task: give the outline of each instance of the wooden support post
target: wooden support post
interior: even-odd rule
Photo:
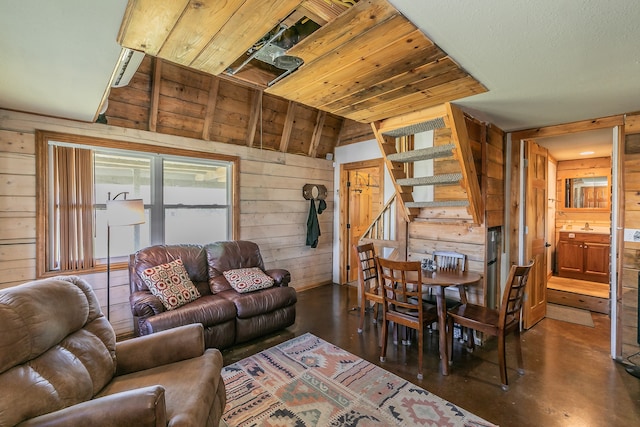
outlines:
[[[217,101],[219,86],[220,81],[218,77],[212,76],[210,84],[208,100],[205,114],[205,118],[203,126],[202,137],[203,140],[210,140],[210,129],[213,119],[215,112]]]
[[[162,73],[162,59],[158,58],[154,58],[153,75],[152,80],[151,95],[151,99],[149,115],[149,121],[148,125],[149,131],[156,132],[158,115],[158,110],[160,93],[160,89]]]
[[[287,152],[290,139],[291,131],[293,126],[295,115],[296,103],[292,101],[289,101],[288,109],[280,144],[280,152]]]
[[[326,116],[326,112],[318,110],[314,131],[312,137],[308,154],[311,157],[316,157],[318,145],[319,145],[322,134],[324,124]]]
[[[262,116],[262,107],[263,91],[259,90],[254,90],[251,95],[251,111],[249,119],[248,128],[247,126],[246,145],[249,147],[253,147],[258,123]],[[259,124],[262,126],[262,123]]]

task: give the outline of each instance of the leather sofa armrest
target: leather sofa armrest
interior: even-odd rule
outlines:
[[[203,325],[198,323],[186,325],[116,343],[116,376],[139,371],[200,356],[205,352],[204,332]]]
[[[135,316],[146,318],[163,312],[165,309],[159,298],[158,298],[149,291],[138,291],[130,294],[130,302],[132,313]]]
[[[264,272],[274,279],[274,286],[288,286],[291,280],[291,276],[289,271],[284,269],[271,269]]]
[[[87,401],[25,421],[21,426],[42,426],[53,427],[58,426],[63,427],[76,426],[109,427],[131,425],[146,427],[163,427],[167,425],[166,415],[165,390],[162,386],[156,385],[122,392]]]

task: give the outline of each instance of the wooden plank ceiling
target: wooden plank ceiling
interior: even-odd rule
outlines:
[[[287,0],[230,0],[223,2],[216,0],[129,0],[117,41],[123,46],[213,75],[224,75],[283,98],[362,123],[369,123],[402,115],[486,91],[485,87],[462,69],[418,29],[385,0]],[[248,54],[264,43],[264,38],[283,24],[289,29],[304,28],[312,33],[297,36],[303,39],[286,50],[286,54],[301,58],[305,62],[298,69],[283,77],[283,70],[265,62],[253,59],[243,66]]]

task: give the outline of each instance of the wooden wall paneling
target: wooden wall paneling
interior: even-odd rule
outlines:
[[[202,134],[203,119],[190,118],[183,116],[167,112],[159,112],[158,119],[157,131],[166,134],[191,138],[200,138]]]
[[[145,57],[136,72],[127,86],[119,88],[111,88],[109,98],[109,104],[106,113],[108,124],[127,128],[147,130],[150,122],[151,89],[152,75],[152,59],[149,57]]]
[[[640,153],[640,133],[634,133],[636,134],[626,135],[625,138],[625,154],[635,154]]]
[[[332,156],[334,152],[334,145],[339,136],[342,120],[336,116],[326,113],[322,120],[322,126],[319,131],[318,145],[317,146],[313,157],[326,158],[327,154],[331,152]]]
[[[564,177],[568,171],[594,169],[602,169],[603,171],[599,170],[595,172],[600,173],[608,170],[607,175],[610,175],[611,163],[611,157],[601,157],[597,158],[569,160],[558,161],[557,166],[557,172]]]
[[[376,139],[373,133],[370,124],[362,123],[347,119],[342,119],[342,125],[340,131],[339,137],[336,142],[336,146],[342,146],[364,141]]]
[[[297,104],[289,141],[287,152],[293,154],[298,154],[308,156],[313,138],[313,134],[319,111],[301,104]]]
[[[147,130],[149,125],[149,110],[148,108],[112,100],[110,99],[106,117],[109,125],[123,127],[133,129]]]
[[[19,132],[0,130],[0,289],[34,279],[36,258],[35,247],[35,139],[32,133]]]
[[[434,222],[456,221],[465,222],[469,222],[473,219],[465,207],[448,207],[446,208],[422,208],[417,218]]]
[[[120,148],[135,146],[145,147],[152,151],[157,147],[174,148],[240,157],[239,207],[241,205],[239,238],[250,238],[259,244],[267,268],[285,268],[291,271],[293,279],[291,286],[301,289],[331,282],[333,263],[333,164],[328,160],[258,149],[195,138],[187,138],[160,133],[77,122],[0,110],[0,157],[4,147],[23,147],[29,152],[35,141],[35,129],[107,139],[118,142]],[[9,240],[0,239],[0,274],[14,267],[17,273],[0,276],[0,287],[12,286],[35,278],[35,237],[32,231],[35,227],[34,208],[29,206],[25,212],[17,210],[11,218],[0,217],[7,225],[0,224],[0,230],[7,230]],[[318,248],[313,249],[305,245],[309,202],[302,198],[302,186],[306,183],[319,183],[328,187],[327,210],[318,216],[322,233]],[[122,336],[132,332],[132,322],[128,299],[129,291],[126,270],[114,269],[111,317],[118,335]],[[36,184],[33,175],[3,175],[0,184],[0,202],[19,195],[34,201]],[[105,301],[105,276],[104,271],[83,275],[95,289],[100,301]],[[25,169],[35,171],[35,154],[32,166]],[[21,221],[27,225],[15,228]],[[11,149],[20,152],[23,148]],[[275,105],[282,101],[275,99]]]
[[[260,245],[264,244],[274,249],[262,252],[266,263],[270,262],[273,267],[290,269],[293,283],[302,275],[307,279],[303,288],[328,283],[332,280],[332,263],[333,217],[324,213],[318,216],[321,232],[318,247],[314,249],[305,246],[306,236],[306,223],[311,203],[302,197],[301,188],[307,183],[323,184],[328,188],[327,211],[333,212],[332,190],[333,186],[333,168],[329,162],[324,162],[325,168],[311,167],[311,163],[304,162],[286,165],[255,160],[244,161],[243,174],[241,180],[241,222],[242,238],[254,241]],[[318,265],[303,272],[300,266],[315,258]],[[286,156],[297,160],[299,156]]]
[[[467,256],[468,264],[467,268],[471,271],[475,271],[485,274],[485,249],[486,231],[485,227],[459,223],[445,224],[441,223],[435,224],[419,221],[415,221],[409,224],[409,238],[407,260],[420,260],[424,258],[430,258],[434,250],[449,250],[463,253]],[[484,300],[484,281],[477,286],[471,287],[468,292],[470,301],[480,303]]]
[[[288,106],[288,101],[272,96],[268,96],[265,94],[262,99],[263,104],[261,120],[258,124],[260,139],[256,138],[256,142],[254,143],[254,147],[258,147],[270,150],[279,151],[281,138],[283,132],[286,114]]]
[[[624,131],[627,138],[631,135],[640,133],[640,112],[634,112],[625,116],[625,121]],[[629,152],[625,150],[626,153],[630,153]]]
[[[514,141],[518,141],[518,148],[520,139],[531,139],[563,135],[570,133],[582,132],[592,130],[608,128],[612,128],[616,126],[620,126],[624,124],[624,118],[622,115],[612,116],[575,122],[548,127],[531,129],[515,132],[511,135]]]
[[[35,144],[33,134],[28,134],[20,132],[15,132],[4,130],[0,130],[0,153],[15,153],[31,155],[35,155]]]

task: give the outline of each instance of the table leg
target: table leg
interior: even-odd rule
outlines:
[[[439,348],[441,363],[441,369],[442,375],[447,375],[449,374],[447,337],[446,330],[447,332],[446,317],[446,307],[444,287],[440,286],[436,287],[437,297],[437,307],[439,330]]]

